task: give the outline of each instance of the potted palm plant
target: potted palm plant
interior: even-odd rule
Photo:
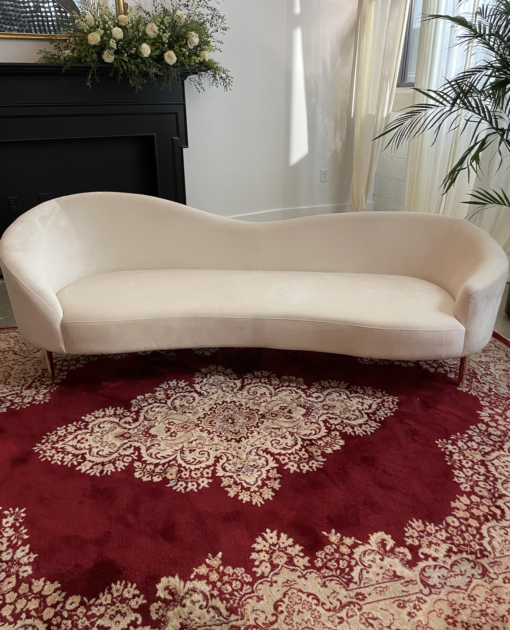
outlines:
[[[499,168],[508,168],[510,152],[510,0],[498,0],[494,3],[483,3],[471,17],[436,14],[425,16],[423,20],[444,20],[452,24],[458,31],[455,45],[478,47],[482,54],[480,62],[445,82],[439,89],[413,89],[427,99],[422,103],[416,104],[403,110],[384,130],[378,137],[392,134],[387,146],[396,148],[425,132],[433,131],[435,139],[441,131],[449,131],[461,124],[460,132],[468,135],[469,145],[442,181],[443,194],[447,193],[455,184],[461,173],[475,174],[480,173],[482,154],[496,155]],[[509,189],[476,188],[464,203],[474,206],[465,219],[470,220],[489,207],[499,206],[510,208]],[[506,304],[505,313],[510,316],[510,293]]]

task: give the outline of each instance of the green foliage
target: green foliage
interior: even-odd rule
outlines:
[[[496,207],[501,206],[510,208],[510,199],[506,192],[501,188],[499,194],[496,190],[475,189],[471,194],[471,200],[463,203],[477,206],[477,208],[465,217],[469,220],[474,218],[482,211],[490,207]]]
[[[501,168],[510,151],[510,0],[498,0],[495,4],[482,4],[471,19],[464,16],[429,15],[424,20],[443,20],[449,22],[457,31],[456,45],[470,48],[475,47],[483,53],[481,62],[444,83],[439,89],[414,90],[426,98],[426,102],[404,109],[395,120],[390,123],[376,139],[394,133],[387,146],[395,148],[427,131],[433,132],[434,143],[441,132],[449,132],[459,128],[462,134],[468,134],[469,146],[443,180],[443,194],[447,193],[455,184],[461,173],[467,172],[468,176],[480,173],[482,155],[487,151],[495,152]],[[510,207],[509,199],[506,193],[477,189],[465,203],[475,205],[480,209],[496,206]],[[468,218],[474,217],[479,211],[474,211]]]
[[[83,4],[81,12],[73,14],[62,28],[62,34],[67,35],[67,39],[51,39],[52,50],[39,52],[41,63],[62,63],[64,72],[73,64],[84,63],[90,66],[87,83],[91,86],[99,64],[111,64],[112,74],[126,77],[137,90],[147,81],[159,81],[166,87],[179,80],[184,68],[193,73],[190,79],[199,89],[203,89],[204,79],[208,77],[213,85],[223,87],[226,91],[232,87],[232,77],[227,70],[210,57],[222,43],[219,37],[227,31],[225,19],[213,4],[212,0],[184,0],[178,5],[172,1],[169,7],[161,0],[156,0],[153,12],[146,11],[139,7],[135,10],[131,9],[128,16],[118,16],[108,7]]]

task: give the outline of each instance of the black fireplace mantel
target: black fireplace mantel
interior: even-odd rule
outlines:
[[[154,83],[147,83],[137,92],[126,79],[119,80],[111,75],[111,66],[99,65],[97,73],[99,81],[94,80],[91,89],[86,84],[88,65],[74,65],[63,74],[61,65],[32,63],[0,63],[0,234],[22,213],[43,201],[68,194],[101,190],[147,194],[186,203],[183,150],[188,144],[184,82],[190,72],[182,72],[180,81],[166,88]]]

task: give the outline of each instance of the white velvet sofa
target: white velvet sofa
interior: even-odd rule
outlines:
[[[508,272],[508,260],[499,245],[485,232],[464,221],[429,214],[386,212],[326,215],[275,222],[253,223],[224,218],[157,198],[115,193],[90,193],[51,200],[22,215],[6,231],[0,243],[0,262],[21,335],[29,342],[51,353],[114,353],[160,349],[243,346],[320,351],[375,358],[418,360],[464,357],[481,350],[490,339]]]

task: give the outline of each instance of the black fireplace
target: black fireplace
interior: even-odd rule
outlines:
[[[94,81],[91,89],[86,86],[87,67],[78,65],[62,74],[62,67],[56,64],[0,64],[0,234],[22,213],[46,200],[74,193],[96,191],[116,191],[151,195],[186,203],[183,157],[183,148],[187,146],[187,133],[184,82],[189,73],[183,73],[180,81],[168,89],[156,84],[147,84],[138,92],[125,81],[110,76],[110,68],[106,66],[98,69],[99,82]]]

